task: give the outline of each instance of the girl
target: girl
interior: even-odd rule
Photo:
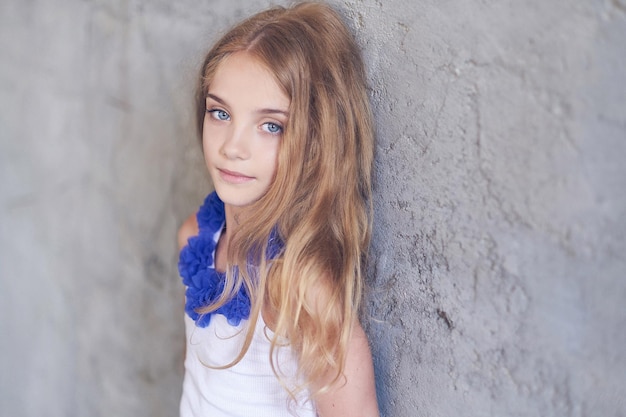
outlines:
[[[186,317],[187,349],[181,411],[181,416],[378,416],[371,356],[367,340],[358,320],[363,274],[363,262],[370,236],[370,180],[373,155],[373,131],[363,66],[356,43],[338,15],[328,6],[315,3],[302,3],[291,8],[274,8],[257,14],[230,30],[206,56],[201,71],[197,96],[198,127],[202,137],[205,160],[216,191],[210,194],[196,215],[190,217],[179,230],[180,258],[179,269],[186,288]]]

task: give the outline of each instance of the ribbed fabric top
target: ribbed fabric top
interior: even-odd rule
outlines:
[[[216,314],[206,328],[200,328],[185,314],[185,320],[187,336],[187,347],[185,363],[185,375],[180,410],[181,417],[289,417],[295,415],[299,417],[316,417],[312,403],[305,398],[296,404],[290,403],[288,394],[272,370],[269,360],[270,342],[271,332],[260,319],[257,324],[251,346],[241,361],[232,367],[224,369],[215,369],[210,366],[221,366],[229,363],[240,353],[248,323],[247,319],[235,327],[230,325],[224,316]],[[297,364],[289,347],[279,347],[277,360],[287,381],[294,378]]]

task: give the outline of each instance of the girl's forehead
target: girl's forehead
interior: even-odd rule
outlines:
[[[273,108],[286,110],[289,106],[290,100],[285,93],[272,72],[254,56],[245,52],[238,52],[224,58],[218,65],[207,89],[207,95],[220,98],[225,101],[236,101],[240,104],[260,108]]]
[[[213,85],[218,77],[224,78],[224,74],[231,74],[241,76],[247,72],[252,73],[256,73],[256,80],[260,83],[272,84],[278,87],[286,95],[288,95],[281,85],[277,76],[273,70],[260,59],[253,54],[245,51],[239,51],[225,56],[216,66],[211,78],[206,86],[206,90],[209,90]]]

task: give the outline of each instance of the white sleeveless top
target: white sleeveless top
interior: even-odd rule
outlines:
[[[272,370],[269,360],[271,332],[259,318],[253,339],[249,348],[242,360],[234,366],[226,369],[215,369],[210,367],[226,365],[235,359],[241,348],[245,337],[248,321],[242,321],[239,326],[231,326],[222,314],[214,314],[209,325],[205,328],[197,327],[192,319],[185,315],[185,322],[187,337],[187,346],[185,364],[185,375],[180,410],[181,417],[291,417],[316,417],[313,405],[306,395],[294,404]],[[277,361],[286,382],[293,381],[297,364],[290,347],[278,347]]]
[[[213,368],[230,364],[241,351],[249,321],[243,319],[238,326],[231,326],[222,314],[213,314],[208,326],[204,328],[198,327],[190,317],[185,314],[186,341],[187,341],[183,390],[180,406],[180,417],[315,417],[317,414],[307,392],[303,392],[297,403],[293,401],[273,371],[270,362],[270,341],[273,334],[259,316],[251,344],[244,357],[234,366],[224,369]],[[274,362],[283,380],[291,389],[295,384],[297,361],[289,345],[275,348]],[[220,231],[213,237],[217,242]]]

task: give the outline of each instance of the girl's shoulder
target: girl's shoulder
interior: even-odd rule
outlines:
[[[199,231],[198,223],[197,219],[196,214],[192,214],[186,219],[180,227],[177,234],[177,238],[179,247],[179,250],[186,246],[188,239],[194,236],[198,235]]]

